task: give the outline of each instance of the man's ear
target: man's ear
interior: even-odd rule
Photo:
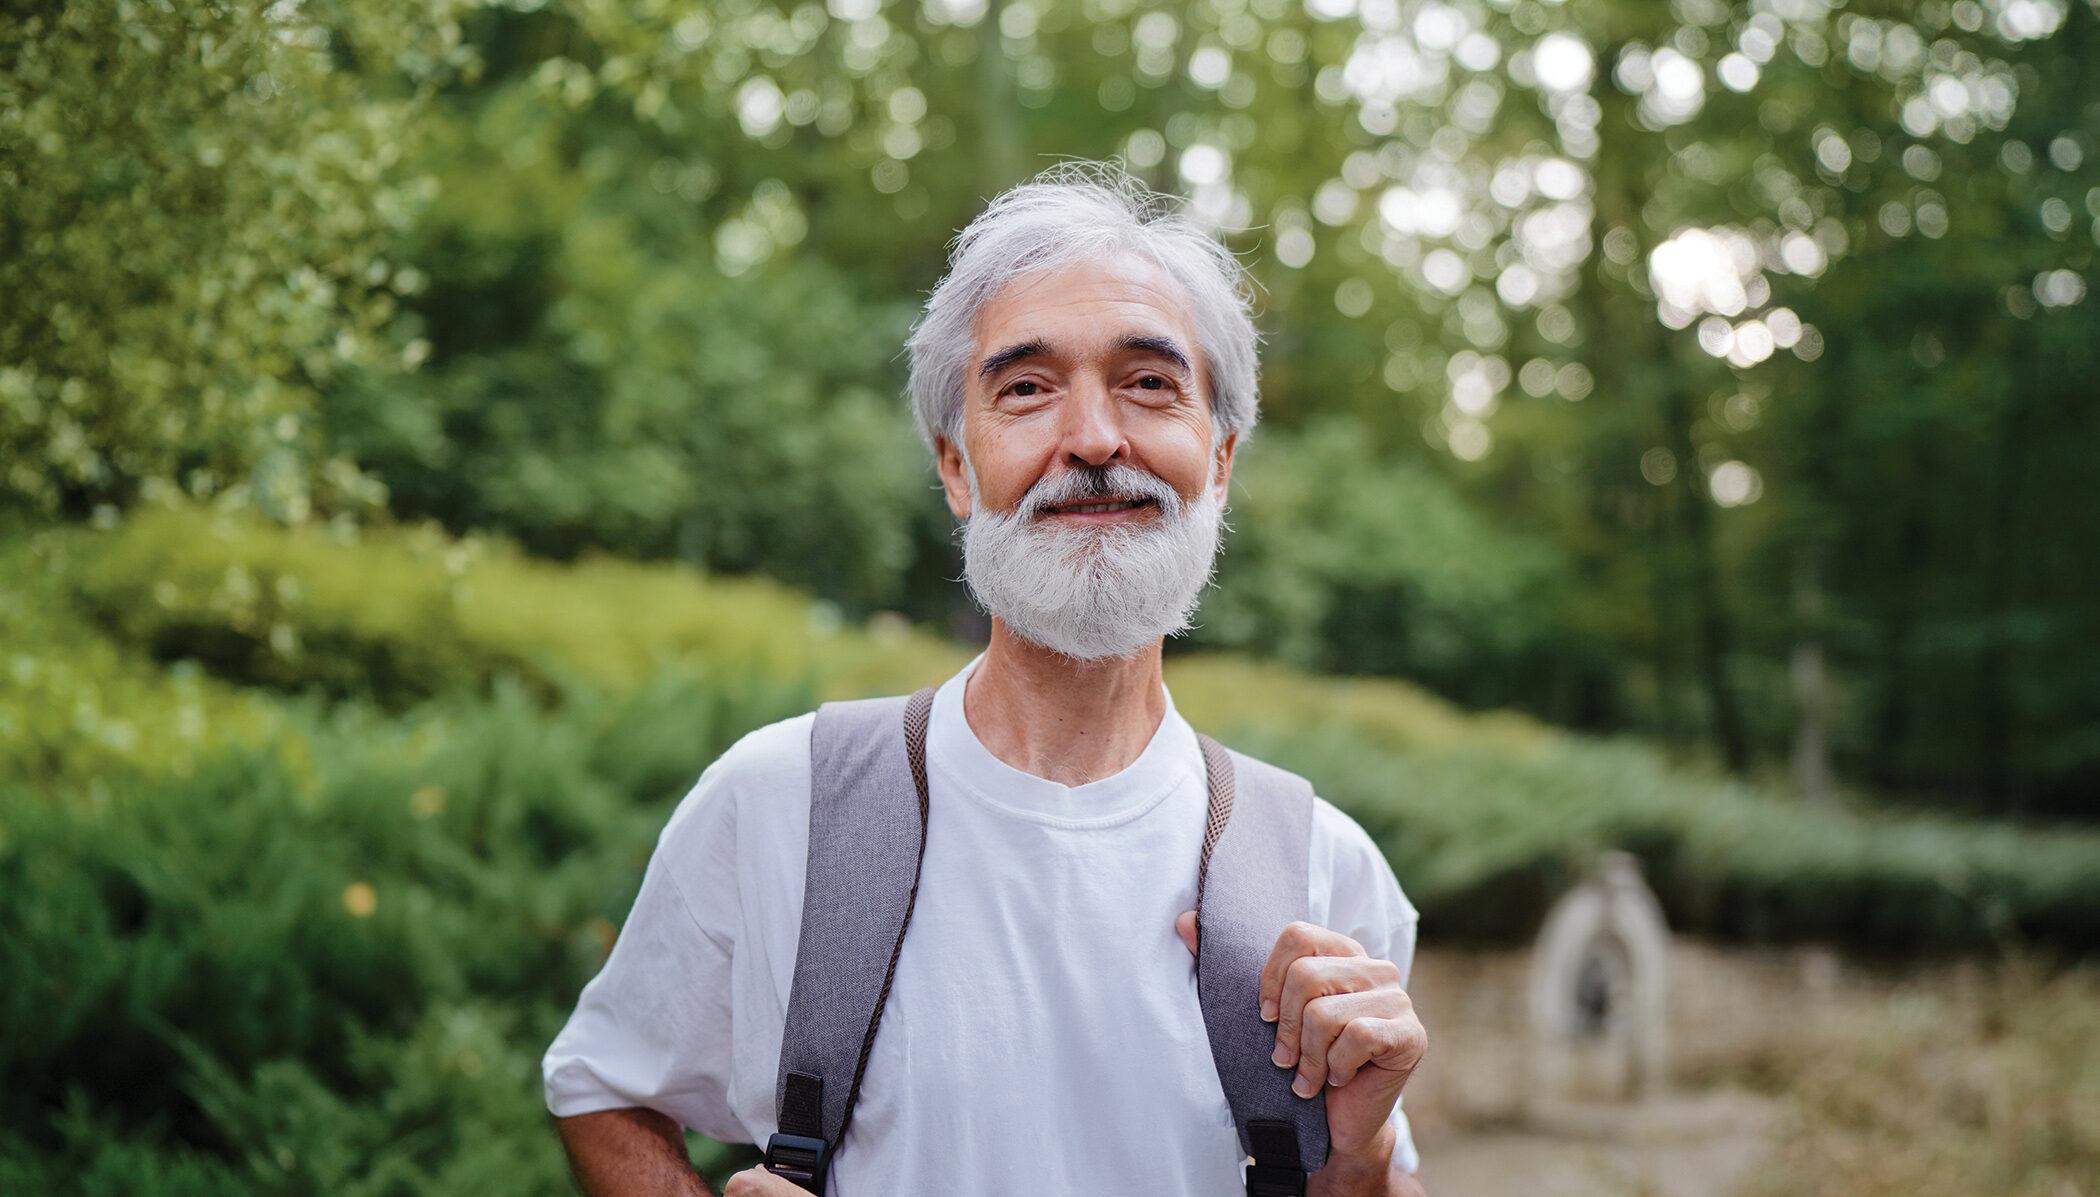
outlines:
[[[936,467],[942,483],[947,504],[956,519],[969,519],[971,512],[971,498],[966,467],[958,445],[944,435],[935,434]]]
[[[1215,485],[1222,503],[1229,499],[1229,485],[1232,466],[1235,455],[1238,432],[1225,436],[1215,452],[1217,478]]]

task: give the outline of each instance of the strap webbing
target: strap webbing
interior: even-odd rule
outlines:
[[[812,1074],[797,1071],[787,1073],[778,1121],[778,1131],[791,1135],[815,1138],[823,1138],[822,1111],[822,1078]]]
[[[1234,751],[1199,733],[1208,781],[1209,799],[1197,884],[1198,992],[1214,1059],[1245,1151],[1254,1158],[1246,1173],[1249,1194],[1304,1193],[1307,1173],[1325,1166],[1329,1145],[1323,1094],[1301,1099],[1289,1089],[1296,1070],[1280,1069],[1270,1060],[1276,1029],[1258,1016],[1258,978],[1276,938],[1287,923],[1307,917],[1312,790],[1303,778]]]

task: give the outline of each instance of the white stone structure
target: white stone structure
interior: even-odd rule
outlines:
[[[1531,1063],[1526,1105],[1539,1116],[1566,1102],[1620,1101],[1650,1097],[1663,1088],[1670,936],[1658,901],[1643,880],[1635,857],[1615,850],[1601,856],[1589,879],[1562,898],[1550,912],[1534,946],[1530,987]]]

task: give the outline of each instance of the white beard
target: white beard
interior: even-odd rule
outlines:
[[[964,456],[973,512],[963,525],[964,576],[978,605],[1027,640],[1080,661],[1130,657],[1165,636],[1187,630],[1213,572],[1223,525],[1223,505],[1215,493],[1216,459],[1198,500],[1189,502],[1156,476],[1126,464],[1099,470],[1063,470],[1036,483],[1011,512],[990,511],[983,505],[974,469]],[[1097,526],[1035,515],[1043,505],[1076,502],[1103,491],[1088,489],[1089,474],[1105,476],[1107,492],[1156,499],[1158,516]]]

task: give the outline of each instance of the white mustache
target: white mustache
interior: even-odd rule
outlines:
[[[1063,470],[1036,483],[1016,506],[1017,510],[1039,516],[1048,508],[1092,501],[1110,501],[1118,499],[1152,499],[1170,516],[1178,515],[1185,504],[1179,493],[1155,475],[1131,466],[1117,464],[1095,471]]]

